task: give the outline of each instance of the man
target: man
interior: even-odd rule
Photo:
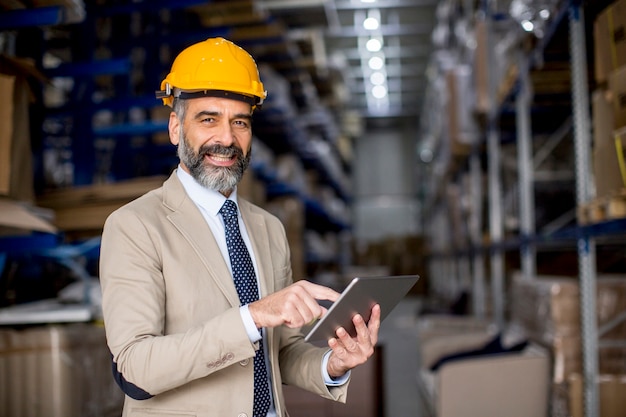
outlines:
[[[353,338],[342,328],[328,343],[330,350],[305,343],[298,328],[322,316],[326,312],[315,299],[336,300],[339,293],[307,281],[292,282],[289,248],[284,229],[277,218],[237,196],[237,185],[249,163],[252,137],[251,124],[252,112],[266,97],[255,62],[247,52],[226,39],[216,38],[194,44],[180,53],[156,95],[173,108],[169,121],[170,141],[178,147],[179,166],[161,188],[152,191],[114,212],[106,221],[102,238],[100,271],[107,342],[112,354],[114,377],[125,393],[124,417],[152,415],[209,416],[287,416],[281,384],[296,385],[330,399],[345,402],[350,370],[372,356],[380,324],[380,307],[374,307],[368,324],[358,314],[353,320],[359,334]]]

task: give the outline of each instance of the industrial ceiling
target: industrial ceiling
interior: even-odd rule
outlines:
[[[286,25],[289,39],[302,44],[305,39],[309,41],[310,49],[308,57],[318,72],[328,69],[340,72],[346,88],[346,107],[355,110],[363,117],[370,118],[418,117],[425,90],[425,73],[432,47],[431,37],[434,29],[437,0],[256,0],[255,5]]]

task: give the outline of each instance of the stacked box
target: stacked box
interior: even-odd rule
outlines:
[[[626,0],[618,0],[605,9],[599,14],[594,23],[594,53],[595,75],[596,81],[600,83],[606,83],[611,72],[626,64]]]
[[[85,186],[78,186],[66,189],[60,189],[42,194],[37,200],[38,205],[55,210],[55,226],[64,231],[78,231],[100,233],[107,217],[115,210],[149,191],[161,187],[166,178],[162,176],[152,176],[150,177],[139,177],[110,184],[97,184]]]
[[[608,91],[601,89],[594,91],[592,97],[593,137],[593,175],[597,198],[608,197],[618,192],[624,185],[621,177],[615,140],[613,136],[614,122],[613,106]]]
[[[609,77],[609,89],[613,107],[613,128],[617,130],[626,126],[626,65],[624,65],[612,72]]]
[[[551,347],[554,361],[553,378],[556,383],[566,382],[570,374],[582,372],[581,340],[580,329],[581,325],[579,284],[577,278],[559,277],[537,277],[532,280],[525,280],[518,276],[514,278],[512,304],[512,322],[522,327],[532,339]],[[606,324],[623,312],[623,307],[626,303],[626,278],[619,276],[602,276],[597,279],[596,288],[596,313],[599,328]],[[615,347],[601,347],[599,366],[601,373],[626,373],[626,349]],[[626,338],[626,322],[621,322],[601,337],[613,340]]]
[[[41,80],[43,76],[37,72],[34,64],[30,60],[5,56],[0,56],[0,86],[6,98],[0,112],[0,196],[6,196],[21,201],[34,202],[34,189],[32,153],[31,146],[31,135],[29,121],[29,108],[31,104],[33,93],[29,84],[33,80]]]
[[[0,329],[0,415],[15,417],[107,417],[121,414],[123,394],[114,382],[111,372],[111,358],[106,344],[104,327],[80,323],[74,324],[33,327],[20,330],[8,328]]]
[[[474,87],[472,83],[473,72],[470,66],[462,65],[458,65],[447,71],[445,77],[448,97],[447,107],[449,136],[451,140],[451,150],[453,155],[467,155],[479,139],[479,130],[477,122],[474,117],[474,110],[473,106],[476,101]]]
[[[294,281],[306,278],[305,253],[304,243],[305,211],[304,204],[300,198],[295,196],[284,196],[273,199],[267,203],[265,209],[279,218],[285,228],[286,235],[289,243],[291,254],[292,273]]]
[[[626,410],[626,375],[599,375],[598,379],[599,403],[599,414],[603,417],[620,417],[624,416],[624,410]],[[568,417],[584,417],[583,384],[583,378],[578,374],[570,376],[569,385],[569,404],[570,404]]]
[[[266,203],[267,192],[265,184],[256,176],[253,170],[248,169],[244,174],[241,180],[237,186],[237,194],[254,204],[263,207]]]

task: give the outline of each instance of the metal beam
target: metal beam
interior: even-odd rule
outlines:
[[[357,10],[377,8],[377,9],[398,8],[409,8],[432,7],[437,6],[439,0],[383,0],[367,3],[363,2],[359,3],[355,3],[349,0],[336,0],[335,3],[336,10]]]
[[[426,36],[430,38],[434,27],[433,24],[413,24],[411,25],[382,25],[376,30],[376,35],[389,36]],[[372,32],[364,28],[352,27],[344,27],[340,29],[330,29],[325,32],[325,35],[330,38],[358,37],[361,36],[368,37],[372,35]]]

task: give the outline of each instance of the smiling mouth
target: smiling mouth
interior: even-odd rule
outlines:
[[[233,159],[234,158],[234,154],[233,156],[228,156],[213,154],[207,154],[206,156],[210,159],[219,162],[227,162]]]

